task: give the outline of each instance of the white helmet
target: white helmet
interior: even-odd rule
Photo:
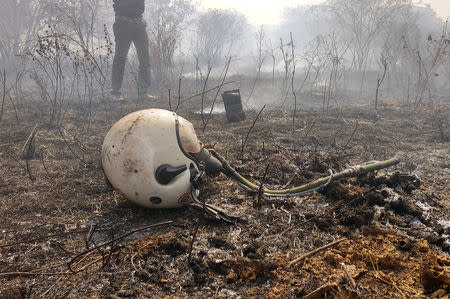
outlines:
[[[170,111],[159,109],[148,109],[131,113],[121,119],[110,129],[105,138],[102,148],[102,162],[105,174],[111,184],[130,200],[139,205],[152,208],[169,208],[178,207],[192,202],[194,197],[198,196],[199,190],[198,181],[203,172],[199,171],[198,163],[192,155],[200,152],[202,147],[196,135],[192,124],[175,113]]]

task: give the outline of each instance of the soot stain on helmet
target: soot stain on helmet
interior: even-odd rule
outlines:
[[[126,159],[124,162],[124,169],[126,173],[138,173],[140,169],[138,161],[131,159]]]
[[[128,129],[121,142],[123,145],[126,141],[126,140],[131,133],[133,128],[137,125],[142,118],[142,115],[138,115],[135,120],[133,120],[128,128]]]

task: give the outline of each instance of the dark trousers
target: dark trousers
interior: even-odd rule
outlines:
[[[151,73],[150,66],[149,49],[148,38],[146,30],[146,24],[144,20],[129,19],[122,17],[116,17],[116,18],[113,28],[115,39],[115,52],[112,70],[112,93],[120,95],[120,92],[124,75],[124,70],[131,42],[133,42],[138,56],[139,64],[139,79],[138,92],[140,95],[146,93],[150,85]]]

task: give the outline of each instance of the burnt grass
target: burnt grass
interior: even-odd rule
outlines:
[[[128,202],[105,182],[102,170],[100,152],[104,136],[113,123],[129,112],[149,107],[169,108],[162,99],[154,103],[104,103],[68,108],[60,125],[49,127],[45,110],[34,109],[32,104],[17,107],[18,114],[8,109],[0,125],[0,298],[122,298],[126,297],[155,298],[244,298],[251,297],[358,298],[378,296],[389,298],[438,297],[448,293],[450,284],[450,260],[448,256],[450,245],[450,152],[449,127],[450,109],[448,105],[424,107],[414,112],[404,107],[384,107],[375,112],[372,107],[357,106],[340,110],[301,109],[293,122],[292,112],[266,109],[256,121],[243,148],[242,143],[259,111],[247,111],[247,121],[228,124],[224,114],[214,114],[203,132],[202,118],[191,109],[180,109],[179,114],[193,123],[200,140],[226,158],[237,171],[258,184],[273,188],[292,187],[328,175],[329,170],[340,171],[351,165],[398,156],[402,161],[396,166],[363,176],[335,181],[323,190],[293,198],[260,198],[247,192],[223,175],[212,178],[202,191],[201,199],[239,218],[232,224],[210,218],[201,211],[189,207],[172,210],[152,210],[140,208]],[[292,265],[290,261],[342,237],[342,242],[311,255]],[[172,220],[170,224],[151,227],[122,238],[117,237],[134,229],[160,223]],[[24,146],[35,124],[38,130],[29,146]]]

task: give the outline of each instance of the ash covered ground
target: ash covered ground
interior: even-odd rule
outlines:
[[[201,117],[192,109],[183,109],[178,113],[193,123],[199,139],[225,157],[236,170],[256,183],[273,188],[297,186],[328,175],[328,170],[340,171],[351,165],[398,156],[402,160],[398,165],[363,176],[336,181],[321,191],[294,198],[260,198],[247,192],[223,175],[212,178],[202,192],[201,199],[240,218],[232,224],[210,218],[199,211],[188,207],[174,210],[152,210],[140,208],[130,203],[105,183],[100,156],[103,138],[113,123],[129,112],[150,107],[169,108],[162,99],[154,103],[96,103],[88,113],[79,106],[67,109],[64,126],[49,128],[39,121],[39,111],[30,106],[18,125],[12,111],[0,127],[0,298],[122,298],[126,297],[149,298],[246,298],[251,297],[286,298],[364,298],[377,296],[385,298],[439,298],[448,296],[450,284],[450,183],[450,137],[448,124],[450,109],[448,105],[433,105],[414,112],[406,108],[393,106],[374,111],[373,107],[361,106],[324,112],[319,108],[299,109],[293,122],[292,111],[265,109],[256,120],[258,110],[246,111],[247,121],[228,124],[224,113],[213,114],[204,131]],[[24,147],[36,123],[37,129],[32,145]],[[121,235],[146,226],[150,227],[120,239]],[[313,251],[335,241],[329,248]],[[241,141],[249,134],[244,149]]]

